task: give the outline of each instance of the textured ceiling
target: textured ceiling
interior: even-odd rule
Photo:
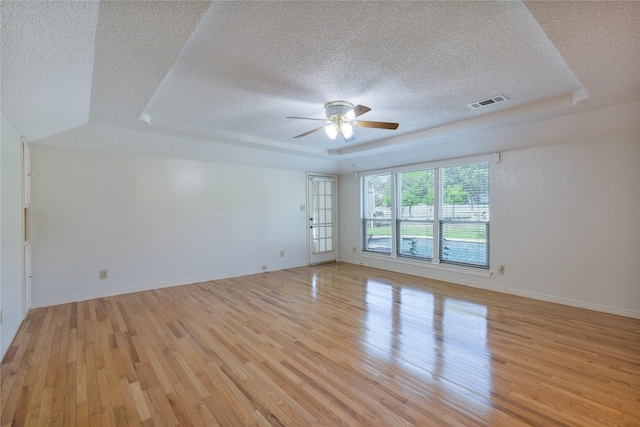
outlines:
[[[32,3],[28,2],[9,2],[0,3],[2,15],[1,50],[1,87],[0,108],[22,134],[30,140],[36,140],[87,123],[89,115],[95,38],[98,19],[98,3],[92,2],[75,3],[55,2]]]
[[[255,1],[203,2],[175,1],[155,2],[133,1],[74,2],[2,1],[1,110],[28,141],[45,144],[308,169],[347,169],[374,164],[373,156],[383,153],[387,163],[407,162],[407,152],[447,141],[447,150],[411,157],[418,162],[444,156],[509,148],[510,133],[501,130],[505,144],[476,145],[469,133],[501,128],[640,100],[640,2],[389,2]],[[343,99],[373,109],[361,119],[399,122],[398,131],[356,128],[356,142],[330,141],[322,131],[297,140],[292,137],[320,125],[310,121],[286,119],[288,115],[323,118],[325,102]],[[469,103],[497,95],[505,95],[509,101],[476,110],[469,109]]]

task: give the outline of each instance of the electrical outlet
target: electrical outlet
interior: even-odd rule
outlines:
[[[284,252],[282,249],[280,252],[280,257],[284,257]]]
[[[499,265],[498,268],[498,274],[503,275],[505,274],[505,269],[504,265]]]
[[[106,270],[100,270],[99,277],[101,279],[107,279],[108,277],[108,271]]]
[[[264,270],[268,269],[267,268],[267,265],[263,265],[262,268]]]
[[[355,245],[353,248],[353,251],[354,253],[357,252],[357,249]]]

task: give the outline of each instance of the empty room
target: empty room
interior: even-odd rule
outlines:
[[[640,426],[640,1],[7,1],[0,1],[0,426]]]

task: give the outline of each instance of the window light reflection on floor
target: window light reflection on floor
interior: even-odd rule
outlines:
[[[435,294],[420,288],[399,286],[370,279],[366,285],[365,307],[366,313],[363,319],[363,346],[371,356],[389,363],[393,368],[408,371],[412,377],[419,377],[421,381],[431,381],[447,395],[456,394],[461,399],[474,399],[466,394],[470,387],[480,395],[491,394],[491,355],[487,340],[487,308],[481,305]]]

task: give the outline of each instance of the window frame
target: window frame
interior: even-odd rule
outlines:
[[[441,218],[442,201],[441,196],[441,169],[454,166],[464,166],[481,163],[489,163],[488,180],[487,186],[490,195],[491,181],[491,163],[498,163],[500,159],[500,153],[492,153],[484,155],[473,156],[443,161],[401,166],[393,168],[359,172],[355,175],[360,179],[361,195],[361,256],[388,259],[395,262],[416,265],[489,277],[491,273],[490,268],[490,214],[487,221],[472,221],[473,225],[484,224],[486,232],[485,246],[486,256],[486,264],[480,264],[446,260],[442,255],[445,245],[442,236],[443,226],[450,222]],[[388,221],[391,227],[391,247],[389,252],[384,252],[371,250],[367,247],[366,234],[366,225],[369,218],[365,218],[365,196],[364,189],[367,181],[366,177],[388,175],[391,187],[391,203],[390,207],[391,217]],[[399,190],[396,185],[398,173],[434,169],[433,220],[413,220],[403,219],[398,213],[400,203]],[[431,258],[418,256],[413,256],[400,253],[401,237],[400,228],[402,224],[411,222],[422,223],[432,223],[433,245]],[[490,207],[490,198],[487,203]],[[459,224],[464,221],[455,221]]]

